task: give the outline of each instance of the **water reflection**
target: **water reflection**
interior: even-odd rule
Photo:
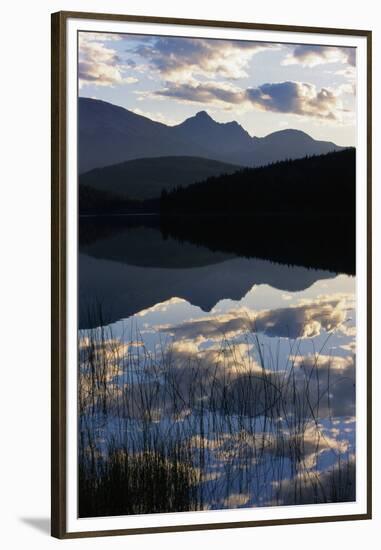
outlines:
[[[87,238],[81,245],[79,277],[81,314],[80,319],[79,379],[81,492],[80,516],[91,516],[351,501],[355,499],[355,278],[349,275],[282,264],[180,241],[162,234],[156,226],[145,225],[103,234],[101,239]]]
[[[103,224],[102,238],[84,240],[80,246],[79,265],[79,328],[94,326],[98,322],[93,310],[95,304],[102,304],[103,320],[109,323],[132,315],[138,312],[175,297],[182,298],[208,312],[222,299],[241,300],[253,286],[263,284],[289,292],[304,290],[318,280],[333,278],[336,274],[326,270],[312,269],[301,266],[291,266],[263,259],[242,257],[236,254],[223,252],[187,242],[180,242],[174,238],[164,237],[157,226],[108,227],[108,233]]]

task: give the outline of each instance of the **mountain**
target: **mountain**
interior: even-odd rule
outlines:
[[[299,267],[292,267],[259,259],[233,258],[223,262],[217,262],[189,268],[148,267],[119,262],[115,260],[99,259],[87,252],[79,254],[79,328],[86,329],[99,326],[99,318],[92,319],[88,312],[93,302],[102,304],[103,321],[109,323],[124,319],[156,304],[165,302],[175,296],[208,312],[223,299],[241,300],[255,284],[270,284],[275,287],[287,291],[298,291],[306,288],[318,280],[334,277],[336,274]]]
[[[317,155],[343,149],[332,142],[321,141],[315,140],[305,132],[293,129],[288,129],[272,133],[262,138],[252,137],[236,121],[221,123],[214,121],[204,110],[187,119],[179,125],[172,128],[181,141],[187,141],[193,144],[197,143],[209,152],[209,157],[222,159],[227,162],[244,166],[261,166],[282,160],[300,158],[309,155]]]
[[[253,141],[250,135],[236,122],[220,123],[213,120],[205,111],[201,111],[194,116],[185,120],[183,123],[173,127],[173,132],[181,139],[188,142],[197,143],[205,149],[209,149],[214,154],[221,155],[230,154],[235,152],[252,151]]]
[[[172,156],[168,157],[137,159],[102,168],[97,168],[81,175],[79,179],[80,188],[87,187],[110,193],[125,199],[139,200],[159,197],[163,189],[170,190],[179,185],[185,187],[196,182],[202,181],[210,177],[225,174],[231,174],[241,167],[205,158],[186,156]]]
[[[187,242],[180,242],[170,236],[164,237],[157,227],[147,227],[141,219],[137,226],[124,226],[125,220],[114,218],[114,231],[110,232],[110,222],[87,218],[80,224],[80,235],[87,232],[96,237],[88,242],[80,242],[79,255],[79,328],[88,328],[100,325],[99,320],[89,317],[89,305],[99,300],[106,321],[112,323],[175,297],[181,298],[205,311],[209,311],[222,299],[241,300],[254,285],[268,284],[281,290],[293,292],[303,290],[322,279],[332,278],[337,275],[332,272],[285,265],[255,258],[245,258]],[[99,228],[104,224],[107,234],[99,234]]]
[[[249,163],[251,157],[243,155],[239,157],[240,163],[246,164],[245,157],[248,165],[261,166],[282,160],[299,158],[303,156],[319,155],[344,149],[331,142],[315,140],[306,133],[298,130],[289,129],[272,133],[265,137],[261,138],[254,138],[254,163]],[[299,154],[303,150],[303,155]]]
[[[206,112],[202,111],[173,127],[154,121],[123,108],[103,101],[87,98],[79,98],[78,105],[79,174],[95,168],[108,166],[130,160],[142,158],[170,156],[186,156],[201,157],[243,166],[258,166],[285,159],[302,157],[313,154],[321,154],[342,148],[331,142],[317,141],[304,132],[295,130],[285,130],[273,133],[263,138],[251,137],[237,122],[219,123],[213,120]]]
[[[118,106],[103,101],[86,98],[79,98],[78,107],[78,128],[79,170],[80,174],[91,169],[110,165],[137,158],[150,157],[189,155],[209,157],[200,145],[184,142],[172,132],[172,128]]]

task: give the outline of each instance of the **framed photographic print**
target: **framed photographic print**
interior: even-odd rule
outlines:
[[[85,13],[60,12],[52,15],[52,535],[61,538],[363,519],[371,519],[371,31]]]

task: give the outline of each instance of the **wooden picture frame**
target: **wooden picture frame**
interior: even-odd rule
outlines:
[[[52,14],[52,257],[52,418],[51,422],[52,452],[52,536],[62,539],[130,534],[217,529],[321,522],[371,519],[372,501],[372,450],[371,443],[372,421],[371,317],[372,311],[371,278],[371,218],[372,110],[372,60],[371,31],[251,23],[105,14],[96,13],[60,12]],[[151,34],[155,35],[155,28],[161,26],[167,29],[167,36],[177,36],[185,29],[199,29],[207,37],[212,33],[224,30],[269,33],[287,34],[284,43],[289,43],[289,34],[296,33],[295,44],[300,44],[300,36],[315,36],[315,44],[324,44],[323,36],[335,43],[338,38],[353,40],[353,47],[363,48],[363,68],[356,76],[358,89],[362,96],[361,107],[365,120],[356,119],[358,157],[356,186],[358,201],[361,193],[362,212],[357,210],[356,223],[363,228],[360,241],[358,236],[356,251],[360,258],[365,296],[357,297],[364,339],[360,361],[363,367],[361,372],[356,370],[356,381],[362,392],[362,402],[356,412],[362,415],[363,431],[356,440],[361,447],[364,474],[362,478],[363,499],[360,511],[329,513],[322,510],[322,505],[316,503],[316,512],[278,517],[258,517],[256,510],[247,508],[243,517],[239,511],[227,519],[199,520],[201,513],[206,519],[211,512],[182,512],[178,514],[195,514],[194,519],[185,523],[167,522],[165,516],[160,525],[147,520],[144,524],[113,527],[93,528],[91,519],[81,528],[71,529],[68,517],[68,489],[73,481],[69,475],[68,443],[70,424],[68,420],[68,406],[76,407],[68,389],[68,372],[76,372],[76,361],[72,351],[68,352],[68,333],[71,329],[71,319],[68,315],[68,278],[74,277],[68,253],[69,239],[76,239],[77,229],[73,227],[67,189],[78,186],[69,169],[69,141],[68,123],[70,94],[69,81],[78,78],[68,61],[69,48],[72,37],[68,31],[68,22],[75,22],[77,31],[85,20],[97,32],[127,32],[127,24],[140,24],[153,29]],[[359,190],[359,176],[364,184]],[[112,23],[118,25],[118,31],[111,27]],[[247,35],[253,41],[254,35]]]

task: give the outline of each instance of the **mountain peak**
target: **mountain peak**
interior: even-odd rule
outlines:
[[[252,139],[248,133],[235,121],[229,122],[219,122],[213,119],[205,110],[201,110],[174,128],[178,136],[187,141],[198,144],[208,151],[212,158],[224,159],[224,155],[240,149],[247,151],[252,149]]]
[[[205,120],[213,120],[208,113],[204,110],[197,112],[195,116],[196,119]]]
[[[140,158],[156,157],[189,156],[208,158],[243,166],[263,165],[288,158],[298,158],[314,154],[321,154],[340,149],[333,143],[314,140],[311,136],[299,130],[284,129],[260,138],[253,138],[237,121],[219,122],[213,119],[207,111],[201,110],[174,127],[153,121],[149,118],[124,108],[104,101],[80,97],[79,102],[79,172],[83,173],[92,169]]]

